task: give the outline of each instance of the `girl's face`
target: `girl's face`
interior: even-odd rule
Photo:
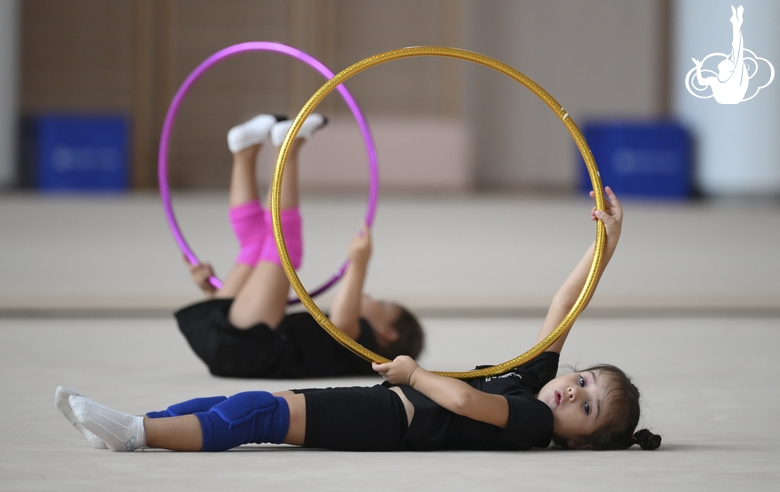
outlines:
[[[378,343],[381,347],[394,342],[398,339],[398,333],[393,325],[400,315],[401,311],[399,305],[385,301],[377,301],[368,295],[364,295],[361,300],[360,315],[368,321],[374,331]]]
[[[568,447],[574,449],[587,449],[586,439],[602,424],[609,413],[608,408],[609,403],[605,397],[609,381],[608,376],[600,377],[600,372],[586,371],[561,375],[547,383],[536,397],[549,406],[554,415],[553,432],[556,436],[567,441]]]

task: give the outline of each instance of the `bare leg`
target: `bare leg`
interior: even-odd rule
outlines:
[[[263,144],[259,144],[239,151],[233,154],[233,163],[229,196],[229,207],[235,207],[259,198],[256,182],[255,165],[257,156]]]
[[[200,422],[195,415],[187,415],[185,416],[154,419],[144,418],[144,426],[146,434],[146,443],[148,447],[166,449],[178,451],[201,451],[203,444],[202,430]]]
[[[289,281],[281,266],[275,263],[261,262],[253,269],[236,295],[229,314],[229,321],[238,328],[246,329],[259,323],[263,323],[274,329],[284,317],[289,289]],[[297,207],[299,202],[298,183],[298,154],[305,139],[296,139],[290,148],[281,191],[280,205],[282,210]],[[270,199],[266,198],[267,208]]]
[[[233,163],[229,195],[229,207],[236,207],[259,199],[255,171],[256,159],[262,145],[254,145],[233,154]],[[214,295],[218,298],[231,298],[235,297],[253,270],[252,266],[242,263],[237,263],[225,280],[222,287]]]
[[[285,444],[303,446],[304,444],[306,429],[306,409],[305,398],[303,394],[297,394],[290,391],[274,393],[274,396],[282,396],[286,401],[290,412],[289,419],[289,426],[287,435],[284,441]]]
[[[298,163],[299,159],[299,152],[306,139],[298,138],[292,144],[288,153],[288,157],[282,182],[280,205],[280,210],[297,207],[299,203]],[[270,201],[271,191],[270,186],[264,204],[265,209],[270,209]],[[277,156],[280,149],[277,147]]]

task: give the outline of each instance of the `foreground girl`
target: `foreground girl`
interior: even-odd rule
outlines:
[[[624,449],[636,444],[647,450],[660,446],[660,437],[645,430],[635,432],[639,417],[639,392],[622,371],[613,366],[602,365],[556,377],[559,354],[567,337],[565,333],[539,357],[501,376],[462,381],[437,376],[419,367],[413,359],[403,355],[386,364],[373,364],[373,368],[386,380],[381,386],[300,390],[273,393],[250,391],[227,398],[222,396],[189,400],[143,416],[123,414],[99,404],[68,388],[58,387],[55,398],[58,407],[91,443],[103,442],[113,451],[130,451],[147,447],[184,451],[222,451],[247,443],[280,443],[337,450],[386,451],[459,449],[478,450],[518,450],[549,446],[552,441],[570,449]],[[537,340],[547,337],[568,312],[585,284],[595,245],[591,246],[555,295]],[[606,187],[608,201],[603,211],[593,209],[591,219],[603,221],[608,231],[600,276],[618,244],[623,215],[620,203],[610,188]]]

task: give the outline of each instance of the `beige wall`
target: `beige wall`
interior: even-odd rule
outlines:
[[[139,188],[156,187],[156,154],[163,117],[173,94],[190,71],[211,54],[233,43],[255,40],[277,41],[301,48],[337,71],[365,57],[387,50],[414,45],[453,46],[478,51],[514,66],[541,84],[568,109],[578,123],[589,116],[656,115],[664,110],[664,74],[659,68],[665,48],[665,0],[620,1],[414,0],[223,0],[68,0],[22,0],[21,109],[26,114],[47,110],[124,112],[133,121],[134,183]],[[562,126],[539,101],[505,77],[455,59],[422,58],[393,61],[360,74],[346,83],[368,116],[378,143],[384,185],[392,188],[571,187],[575,171],[572,147]],[[173,186],[185,188],[226,187],[229,175],[225,135],[230,126],[259,112],[296,112],[323,81],[319,75],[302,64],[273,53],[251,53],[227,60],[199,80],[182,106],[173,137],[169,178]],[[315,155],[333,163],[328,179],[313,172],[303,185],[323,187],[336,180],[346,186],[362,187],[354,172],[339,174],[336,170],[365,166],[347,109],[334,92],[318,109],[334,118],[334,124]]]
[[[469,48],[500,60],[516,68],[539,84],[562,105],[581,128],[588,119],[621,117],[638,118],[661,116],[665,110],[666,98],[664,62],[666,55],[666,2],[659,0],[622,1],[608,0],[581,2],[561,0],[519,2],[510,0],[495,0],[488,2],[464,2],[464,44]],[[545,104],[529,91],[505,76],[480,67],[467,70],[467,116],[475,135],[477,182],[482,187],[560,188],[573,186],[578,170],[574,164],[575,148],[568,133]]]

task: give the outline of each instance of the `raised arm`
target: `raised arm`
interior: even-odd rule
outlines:
[[[360,232],[352,240],[348,249],[348,256],[350,263],[341,282],[341,286],[334,300],[330,313],[331,322],[340,329],[348,336],[354,340],[358,339],[360,335],[360,313],[363,287],[368,268],[372,245],[370,231],[368,227],[364,224]]]
[[[537,343],[544,339],[558,326],[574,305],[585,284],[591,266],[595,248],[595,241],[589,248],[554,296],[536,342]],[[616,248],[621,232],[623,213],[620,203],[610,187],[605,188],[607,199],[604,212],[593,208],[591,212],[591,220],[602,220],[606,229],[606,240],[601,264],[596,280],[597,285]],[[553,352],[560,353],[568,334],[568,330],[546,350]],[[591,198],[595,194],[591,192]]]
[[[386,380],[394,384],[411,386],[444,408],[454,413],[503,428],[507,425],[509,410],[507,401],[504,396],[482,392],[460,380],[439,376],[427,371],[419,366],[413,359],[407,356],[399,356],[394,361],[384,364],[373,363],[373,368]]]

